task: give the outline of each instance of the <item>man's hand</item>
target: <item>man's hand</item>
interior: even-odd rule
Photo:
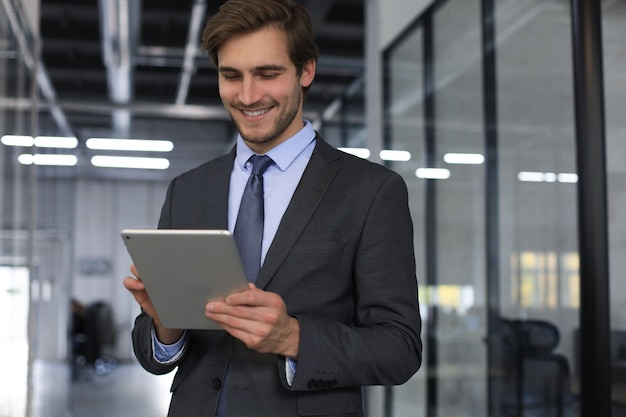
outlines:
[[[299,351],[299,336],[300,330],[298,320],[289,316],[283,299],[277,294],[258,289],[255,285],[250,283],[248,290],[231,294],[223,301],[211,301],[206,306],[206,317],[215,321],[225,330],[234,337],[240,340],[249,348],[262,353],[274,353],[297,360]]]
[[[144,312],[149,315],[153,319],[158,340],[165,344],[174,344],[181,336],[184,331],[177,329],[169,329],[164,327],[161,323],[150,299],[141,280],[134,264],[129,268],[134,277],[129,276],[125,277],[123,284],[126,289],[131,293]]]

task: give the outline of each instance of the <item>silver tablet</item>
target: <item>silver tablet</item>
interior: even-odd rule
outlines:
[[[216,323],[205,317],[205,305],[209,300],[222,298],[231,292],[247,288],[247,281],[233,237],[227,230],[178,230],[164,229],[154,230],[126,229],[121,232],[122,238],[151,300],[162,323],[168,328],[185,329],[219,329]]]

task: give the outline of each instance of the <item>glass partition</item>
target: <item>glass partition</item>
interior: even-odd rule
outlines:
[[[503,410],[537,410],[554,415],[575,413],[576,337],[579,320],[579,290],[576,187],[576,162],[570,8],[568,3],[535,1],[521,3],[511,0],[496,1],[497,17],[497,58],[499,160],[501,168],[499,183],[500,225],[500,257],[502,334],[503,352],[516,362],[504,363],[504,370],[509,364],[514,378],[505,385],[501,405]]]
[[[385,134],[386,142],[384,148],[408,152],[411,156],[408,161],[387,162],[389,166],[405,178],[409,192],[409,202],[414,223],[414,241],[418,283],[420,287],[423,326],[422,337],[425,352],[428,348],[428,339],[425,335],[430,325],[428,311],[423,300],[423,281],[425,276],[424,223],[425,204],[424,206],[425,186],[424,181],[417,181],[415,174],[416,170],[425,160],[424,122],[423,65],[423,45],[424,39],[422,27],[416,25],[415,30],[410,30],[387,55],[385,61]],[[389,395],[394,416],[424,416],[426,401],[427,366],[425,357],[422,369],[407,383],[393,389]]]
[[[626,44],[623,40],[626,36],[626,0],[603,2],[602,14],[603,38],[606,127],[606,136],[608,196],[609,259],[610,287],[610,306],[611,342],[610,357],[613,411],[614,417],[623,414],[626,409],[626,299],[623,295],[625,290],[624,270],[626,269],[626,258],[622,255],[626,250],[626,216],[623,208],[626,207],[626,167],[624,163],[626,152],[626,124],[624,116],[626,109],[626,74],[624,70],[626,63]]]
[[[407,180],[415,225],[417,270],[424,321],[424,362],[422,370],[406,385],[393,389],[388,416],[509,416],[526,415],[549,416],[577,416],[576,343],[580,299],[577,230],[575,135],[569,3],[562,2],[498,0],[492,2],[450,0],[437,2],[385,52],[386,146],[411,151],[411,161],[391,163]],[[485,38],[484,25],[494,24],[495,43]],[[483,59],[495,44],[495,62]],[[494,121],[489,142],[484,120]],[[496,245],[489,241],[488,230],[495,230]],[[496,283],[488,280],[489,270],[495,271]],[[494,83],[495,91],[489,90],[489,76]],[[488,206],[496,207],[497,213],[491,216]],[[486,99],[493,99],[494,107],[486,106]]]

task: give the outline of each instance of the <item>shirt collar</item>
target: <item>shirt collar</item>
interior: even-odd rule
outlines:
[[[310,121],[304,120],[305,126],[293,136],[268,151],[267,154],[281,171],[285,171],[302,151],[315,139],[316,133]],[[236,157],[235,162],[240,169],[246,171],[245,164],[254,153],[248,146],[239,134],[237,140]]]

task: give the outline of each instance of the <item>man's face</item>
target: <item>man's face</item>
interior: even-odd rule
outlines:
[[[270,26],[251,33],[233,37],[223,44],[218,51],[219,90],[221,99],[242,137],[254,152],[263,153],[292,136],[303,127],[302,116],[303,87],[312,84],[316,64],[313,60],[304,66],[302,74],[298,76],[294,65],[289,58],[285,35],[277,28]]]

